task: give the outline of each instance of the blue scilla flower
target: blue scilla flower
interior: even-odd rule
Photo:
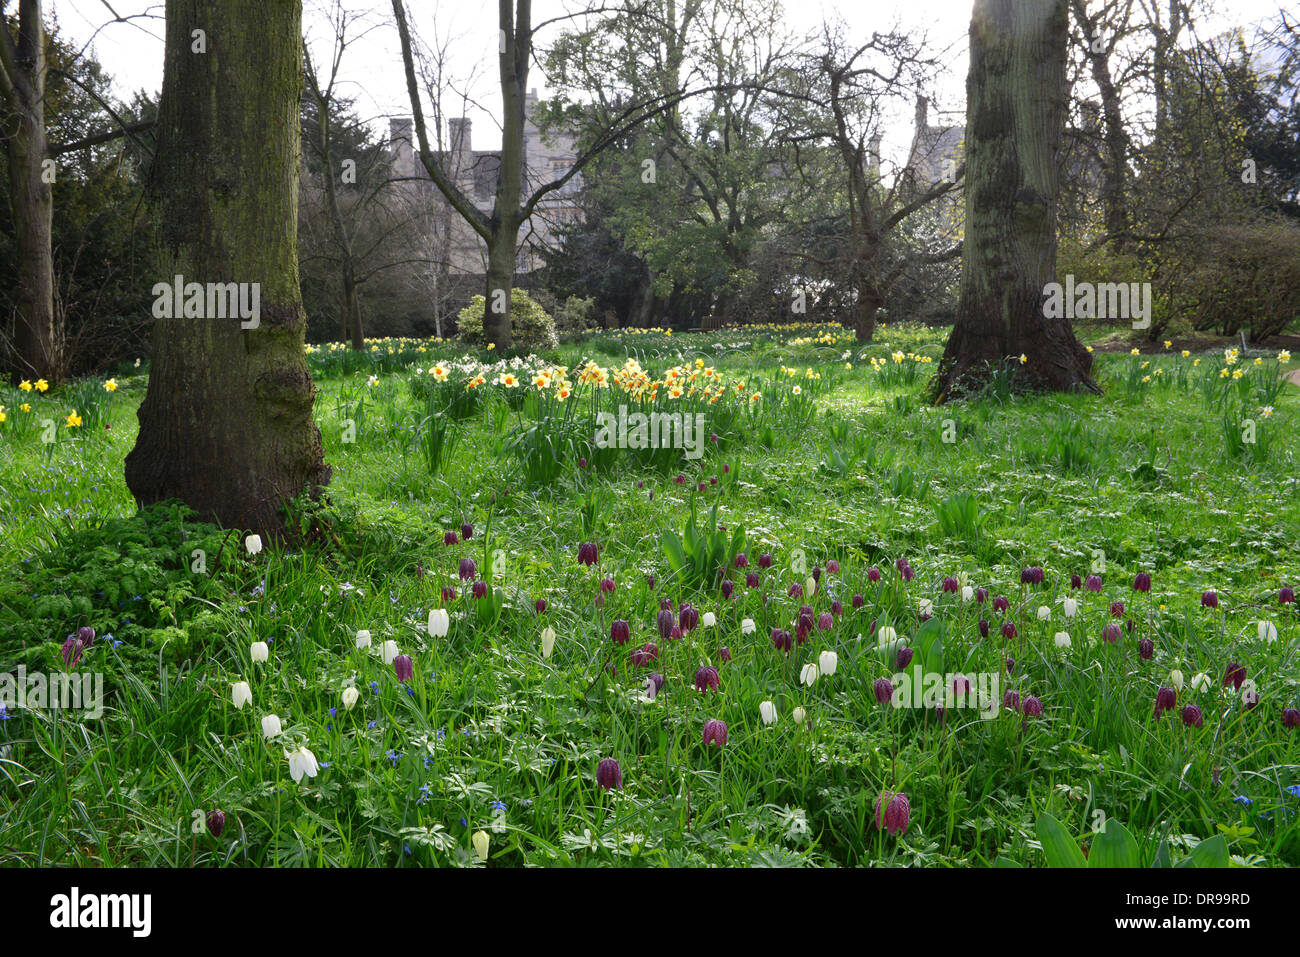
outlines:
[[[10,720],[12,716],[7,712],[6,706],[2,703],[0,703],[0,720]]]
[[[373,681],[369,684],[373,694],[378,694],[379,690],[379,686],[377,681]]]
[[[331,717],[336,717],[336,709],[335,707],[331,707],[330,709],[329,707],[329,713]]]
[[[393,767],[396,767],[402,756],[394,750],[390,750],[387,754],[388,759]]]
[[[1239,795],[1234,798],[1234,803],[1242,804],[1244,806],[1249,806],[1253,804],[1253,801],[1248,797],[1244,795]]]
[[[496,799],[491,802],[489,806],[493,811],[503,813],[507,810],[506,804],[503,801]]]
[[[410,844],[404,841],[403,845],[403,849],[405,854],[410,855],[413,853]]]
[[[1288,786],[1285,790],[1292,795],[1296,797],[1300,798],[1300,784]]]
[[[431,762],[431,756],[427,755],[424,758],[424,766],[427,770],[430,766]]]
[[[417,799],[417,803],[421,804],[426,803],[430,800],[430,785],[426,783],[419,788],[421,797]]]
[[[468,822],[463,816],[460,820],[460,825],[463,827],[468,827]]]
[[[373,720],[368,723],[368,729],[374,729],[377,725],[377,721]]]

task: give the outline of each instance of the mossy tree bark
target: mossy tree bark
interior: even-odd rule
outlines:
[[[5,20],[0,16],[0,95],[7,112],[0,134],[7,152],[9,198],[15,233],[15,257],[20,267],[16,292],[15,370],[20,378],[44,378],[57,383],[63,374],[54,333],[54,276],[52,252],[53,191],[44,169],[47,151],[44,109],[46,69],[46,41],[40,0],[20,0],[18,11],[18,35],[16,44]]]
[[[981,383],[993,369],[1012,363],[1022,383],[1037,389],[1099,391],[1089,376],[1092,359],[1075,337],[1069,320],[1044,317],[1044,285],[1055,281],[1056,221],[1060,158],[1067,100],[1066,74],[1067,0],[975,0],[970,33],[970,61],[967,85],[965,230],[958,315],[941,363],[933,395],[941,402]]]
[[[253,283],[260,285],[258,327],[242,329],[240,316],[156,319],[148,393],[139,411],[140,433],[126,461],[126,483],[140,505],[171,497],[180,498],[206,518],[275,536],[284,530],[279,504],[306,489],[314,491],[329,481],[319,431],[311,417],[315,391],[304,357],[305,316],[301,302],[297,264],[297,209],[300,154],[301,6],[299,0],[167,0],[164,78],[158,123],[158,148],[149,189],[159,211],[160,282]]]

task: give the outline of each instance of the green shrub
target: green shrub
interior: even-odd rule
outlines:
[[[510,318],[512,338],[518,347],[532,350],[558,348],[558,341],[555,320],[523,290],[514,287],[511,292]],[[483,329],[484,296],[476,295],[467,307],[458,314],[458,338],[464,343],[477,346],[485,344]]]

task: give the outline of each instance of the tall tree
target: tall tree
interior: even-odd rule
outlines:
[[[0,96],[5,110],[0,115],[0,133],[7,151],[9,192],[19,273],[15,341],[16,370],[20,376],[38,376],[57,381],[61,376],[54,334],[54,274],[52,248],[53,189],[48,169],[45,122],[46,38],[40,0],[19,0],[17,43],[11,35],[4,3],[0,3]]]
[[[158,123],[158,148],[149,186],[158,207],[161,284],[171,284],[175,275],[211,290],[216,284],[245,283],[258,290],[257,319],[214,315],[210,291],[200,317],[189,317],[173,302],[173,317],[156,319],[149,388],[139,411],[140,432],[126,463],[126,483],[141,506],[168,497],[180,498],[205,517],[230,525],[275,534],[284,529],[278,506],[288,498],[326,484],[330,476],[312,413],[315,391],[304,358],[305,315],[301,304],[297,265],[297,216],[302,76],[300,0],[167,0],[164,76]]]
[[[1080,346],[1067,319],[1045,317],[1044,287],[1055,280],[1057,198],[1059,189],[1059,160],[1067,102],[1066,76],[1067,0],[975,0],[971,25],[967,99],[965,236],[958,314],[934,384],[935,399],[942,402],[973,386],[991,370],[1012,362],[1030,386],[1052,390],[1098,389],[1090,377],[1091,356]]]

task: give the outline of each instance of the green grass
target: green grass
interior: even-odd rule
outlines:
[[[125,376],[111,395],[92,382],[55,394],[4,392],[0,442],[0,671],[63,672],[60,644],[82,623],[100,634],[73,671],[104,674],[104,716],[11,709],[0,730],[0,862],[24,865],[477,865],[471,835],[486,831],[491,865],[804,865],[1045,863],[1036,823],[1047,813],[1087,848],[1113,819],[1137,837],[1143,864],[1222,834],[1235,863],[1300,864],[1300,731],[1283,727],[1281,709],[1299,706],[1300,619],[1277,591],[1300,583],[1297,389],[1276,387],[1278,362],[1247,356],[1225,369],[1224,357],[1097,355],[1105,396],[997,397],[932,409],[920,397],[938,356],[945,331],[889,326],[864,351],[842,330],[600,334],[543,358],[568,367],[575,393],[566,403],[485,382],[474,399],[413,369],[460,358],[454,343],[383,343],[366,357],[326,350],[310,356],[320,389],[316,410],[334,476],[325,503],[293,511],[313,534],[301,548],[248,554],[239,538],[165,506],[137,516],[121,474],[146,379]],[[631,354],[652,374],[697,360],[743,389],[713,404],[686,395],[678,405],[707,417],[703,458],[591,446],[593,414],[627,398],[576,384],[586,358],[616,369]],[[879,650],[873,621],[912,642],[917,658],[1042,700],[1042,716],[893,709],[876,703],[875,680],[895,675],[894,650]],[[661,641],[655,619],[664,597],[715,614],[718,623]],[[786,655],[769,638],[772,627],[793,631],[804,603],[816,621],[835,599],[844,612]],[[905,836],[877,829],[873,809],[883,790],[906,792],[912,811]],[[1221,685],[1228,664],[1240,661],[1261,697],[1254,710]],[[293,783],[285,753],[305,744],[322,764],[318,776]],[[1186,678],[1175,711],[1153,719],[1156,691],[1176,669]],[[403,685],[379,655],[388,640],[414,659],[414,678]],[[803,685],[800,671],[829,649],[839,656],[835,673]],[[622,765],[622,791],[600,790],[595,766],[610,756]],[[988,604],[942,590],[947,576],[990,591]],[[457,568],[470,557],[489,594],[475,601]],[[720,689],[697,694],[693,676],[703,663],[719,668]],[[423,625],[435,607],[451,611],[448,635],[432,638]],[[702,744],[707,718],[727,722],[725,747]],[[201,826],[208,809],[228,815],[220,840]],[[629,654],[653,640],[660,658],[636,669]],[[1203,710],[1203,727],[1185,728],[1178,710],[1192,702]],[[27,415],[56,422],[57,441],[47,445]],[[1134,623],[1115,646],[1101,636],[1110,620]],[[832,559],[810,598],[789,594]],[[230,684],[249,682],[253,704],[235,709]],[[598,566],[577,563],[580,543],[599,544]],[[282,735],[265,742],[260,718],[279,715]],[[667,679],[652,702],[642,686],[652,670]],[[1102,593],[1069,586],[1097,569]],[[628,645],[611,642],[613,620],[629,622]],[[1020,584],[1027,566],[1044,567],[1044,585]],[[715,573],[722,562],[736,585],[729,601]],[[249,645],[269,641],[269,662],[252,663]],[[1151,573],[1150,595],[1131,590],[1136,572]],[[762,701],[776,704],[777,724],[761,723]],[[361,694],[350,711],[340,697],[350,682]],[[556,631],[553,654],[542,656],[544,628]],[[1218,610],[1200,607],[1204,590],[1218,592]],[[1260,639],[1258,620],[1272,622],[1277,640]],[[74,397],[86,422],[67,428]],[[443,544],[468,521],[470,541]],[[922,629],[920,602],[932,601],[933,620]],[[894,563],[903,557],[916,572],[905,582]]]

